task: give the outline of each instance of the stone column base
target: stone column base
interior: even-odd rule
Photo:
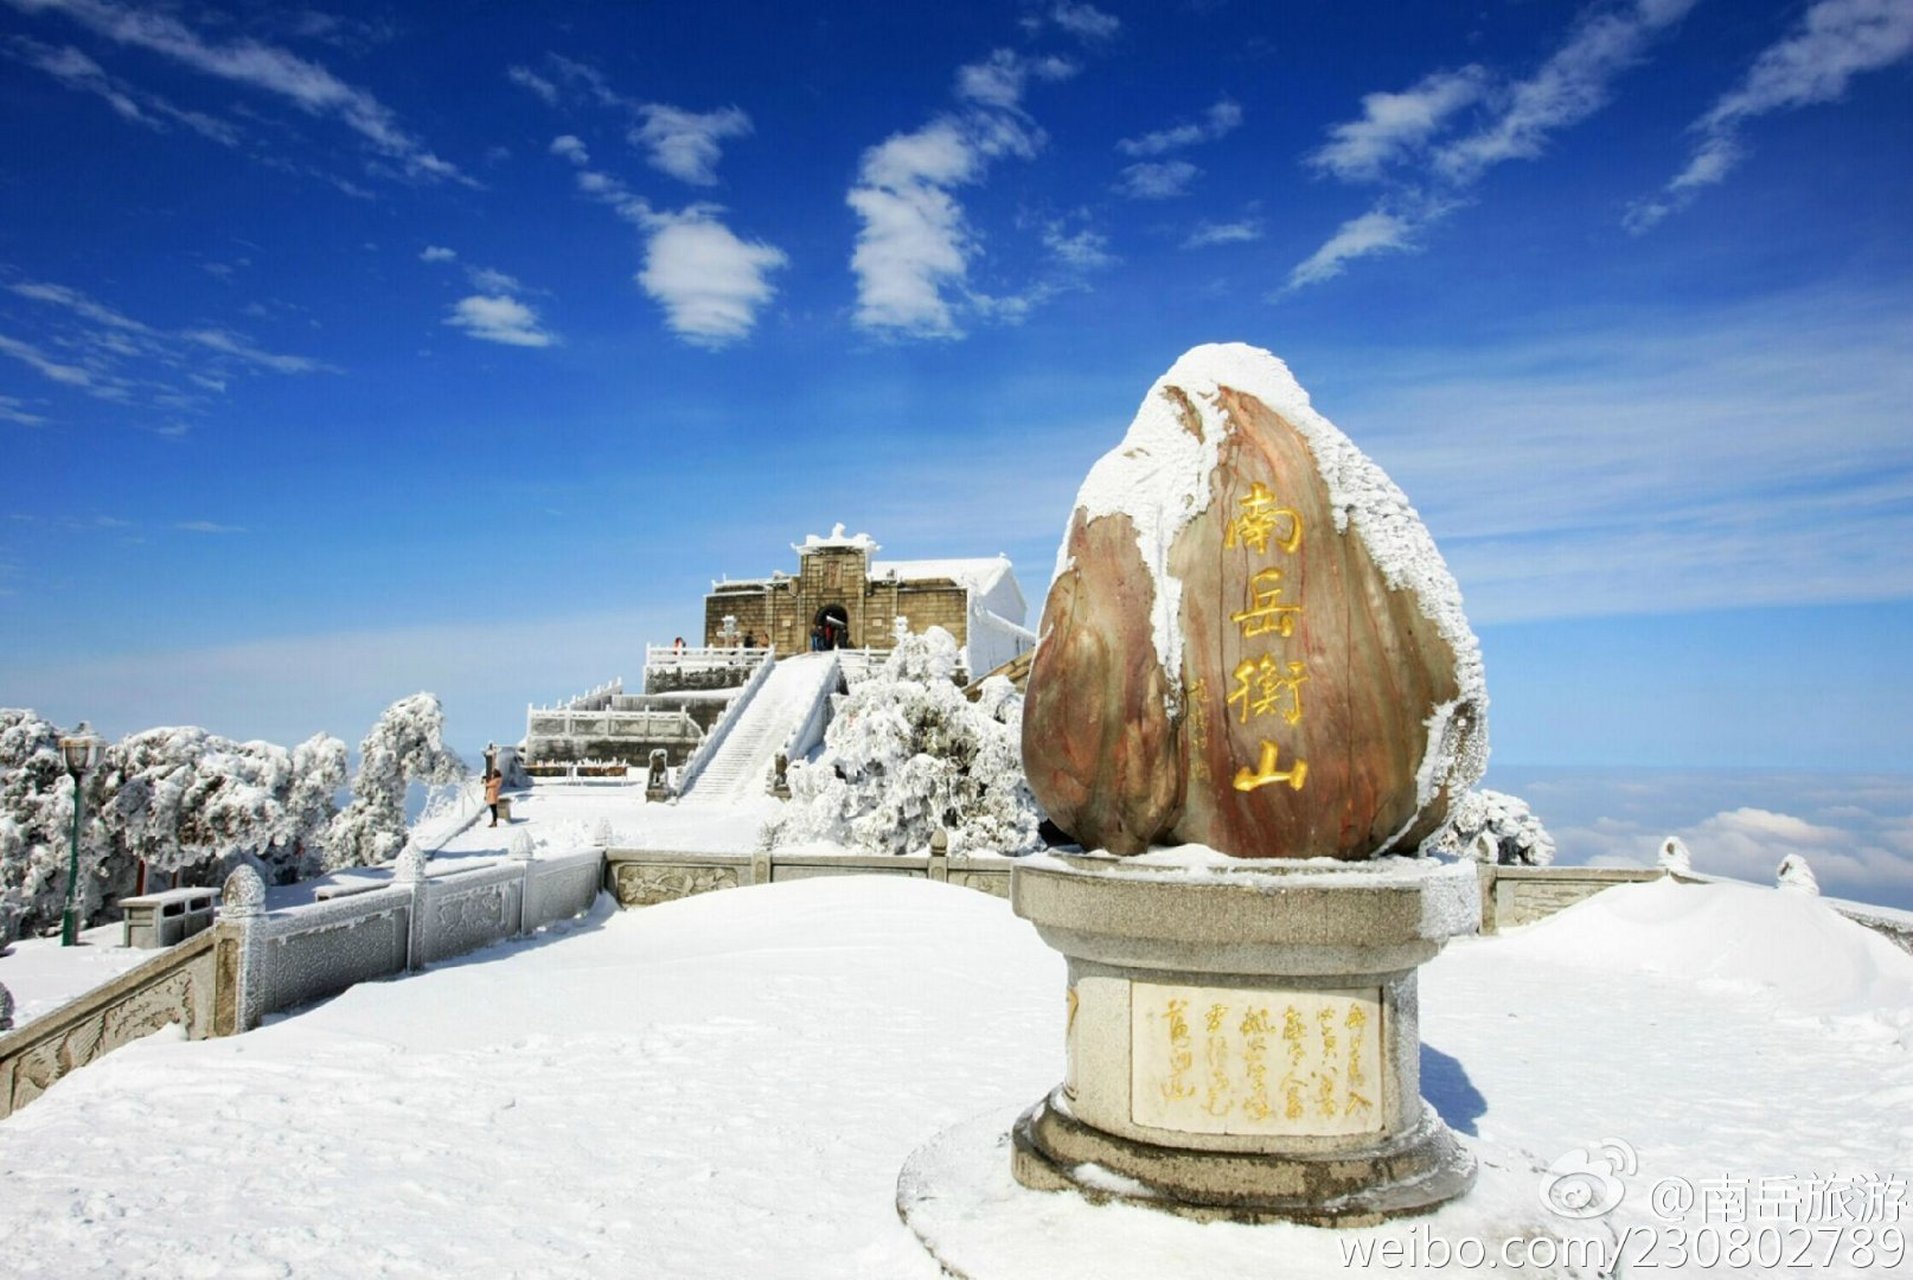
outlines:
[[[1137,1141],[1093,1129],[1069,1115],[1058,1090],[1023,1113],[1012,1130],[1012,1172],[1018,1183],[1036,1190],[1075,1190],[1094,1202],[1114,1200],[1145,1205],[1199,1221],[1288,1222],[1317,1226],[1358,1227],[1430,1211],[1469,1190],[1475,1179],[1476,1161],[1426,1103],[1420,1124],[1367,1148],[1308,1156],[1196,1150]]]

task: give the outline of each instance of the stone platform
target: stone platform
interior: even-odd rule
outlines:
[[[1064,1081],[1014,1125],[1012,1169],[1023,1186],[1129,1200],[1201,1220],[1358,1226],[1429,1211],[1469,1189],[1476,1162],[1421,1097],[1416,971],[1453,935],[1474,932],[1479,916],[1473,865],[1400,858],[1359,863],[1227,859],[1201,849],[1130,859],[1093,855],[1055,856],[1018,865],[1012,903],[1069,962],[1067,1069]]]

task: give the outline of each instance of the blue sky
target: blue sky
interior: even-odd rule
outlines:
[[[354,740],[383,703],[422,686],[440,693],[462,746],[521,734],[523,706],[640,669],[642,643],[696,630],[709,580],[794,567],[788,544],[841,520],[900,557],[1009,553],[1036,608],[1076,486],[1159,373],[1193,343],[1235,339],[1271,348],[1419,506],[1460,580],[1487,655],[1497,764],[1913,772],[1913,555],[1913,3],[1874,0],[1429,4],[1098,3],[325,6],[0,0],[0,699],[119,732],[171,720],[286,741],[322,728]]]

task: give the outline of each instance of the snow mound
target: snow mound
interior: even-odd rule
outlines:
[[[1757,995],[1788,1015],[1825,1018],[1880,1016],[1896,1026],[1913,1029],[1913,958],[1877,934],[1841,916],[1814,897],[1735,883],[1685,884],[1665,879],[1615,887],[1503,940],[1506,945],[1535,957],[1563,960],[1621,977],[1631,969],[1688,977],[1710,990],[1737,988]]]

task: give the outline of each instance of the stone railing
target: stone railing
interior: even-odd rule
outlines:
[[[219,987],[214,1034],[235,1034],[255,1027],[266,1014],[339,993],[362,981],[394,975],[530,932],[588,909],[602,886],[603,853],[592,849],[545,859],[513,859],[467,871],[430,876],[422,863],[401,863],[391,885],[296,908],[248,915],[229,910],[215,930]]]
[[[0,1119],[35,1099],[60,1078],[123,1045],[172,1023],[182,1024],[189,1039],[203,1038],[213,1033],[216,981],[213,932],[203,932],[97,987],[77,999],[12,1032],[0,1034]]]
[[[894,875],[944,882],[1008,898],[1013,859],[1001,857],[970,857],[938,853],[904,856],[771,853],[735,854],[615,849],[606,852],[606,886],[624,907],[650,905],[720,889],[790,881],[820,876],[865,874]]]

